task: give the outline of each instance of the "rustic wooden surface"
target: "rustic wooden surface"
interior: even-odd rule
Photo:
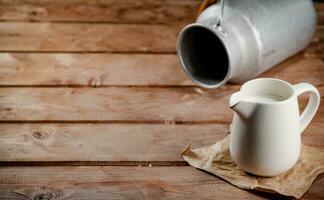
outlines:
[[[181,70],[175,52],[175,43],[178,32],[182,26],[194,20],[199,0],[68,0],[0,0],[0,199],[282,199],[286,197],[258,192],[241,190],[220,179],[186,165],[179,153],[189,144],[198,147],[213,144],[227,133],[232,114],[227,105],[229,95],[238,89],[239,85],[229,84],[217,90],[204,90],[191,83]],[[314,40],[306,50],[288,59],[260,76],[281,78],[293,83],[307,81],[313,84],[324,94],[324,3],[315,3],[318,16],[318,30]],[[320,109],[315,118],[302,136],[303,143],[318,148],[324,148],[324,101],[322,97]],[[324,199],[324,175],[320,175],[302,199]],[[300,97],[302,107],[306,104],[307,96]]]

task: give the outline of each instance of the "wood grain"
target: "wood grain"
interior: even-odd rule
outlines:
[[[245,191],[237,188],[216,177],[190,167],[116,167],[110,166],[101,167],[96,167],[4,167],[0,168],[0,198],[3,199],[70,199],[207,199],[283,199],[283,197],[278,195]],[[324,175],[315,181],[308,192],[304,195],[303,199],[319,199],[324,198],[324,189],[322,186],[324,183]]]
[[[113,161],[115,165],[121,161],[131,163],[130,161],[139,161],[162,162],[171,163],[175,161],[185,163],[179,154],[191,143],[196,147],[211,145],[225,136],[228,130],[228,125],[189,125],[133,124],[0,124],[0,161],[32,161],[36,162],[43,161],[47,162],[52,161]],[[318,134],[314,134],[309,137],[314,138]],[[106,165],[111,163],[105,162]]]
[[[231,94],[239,89],[239,85],[231,85],[215,90],[204,90],[197,88],[181,88],[176,87],[166,88],[122,88],[118,87],[104,88],[0,88],[0,121],[127,121],[158,122],[160,123],[197,122],[229,123],[231,120],[232,113],[228,105],[228,99]],[[321,99],[321,105],[314,120],[317,121],[323,121],[324,112],[323,99]],[[301,105],[305,105],[307,96],[303,95],[301,99]],[[324,87],[318,87],[320,93],[324,94]]]
[[[96,87],[100,86],[123,85],[125,86],[130,85],[194,85],[182,70],[179,64],[177,56],[173,54],[108,54],[110,53],[92,54],[58,53],[0,53],[0,85],[23,86],[21,85],[36,86],[92,86]]]
[[[319,58],[323,60],[324,58],[324,26],[319,26],[318,28],[317,26],[317,31],[316,33],[313,41],[306,50],[305,53],[306,57],[310,57]]]
[[[172,123],[184,121],[212,121],[216,120],[221,123],[228,122],[231,115],[230,110],[227,105],[229,94],[238,89],[238,85],[214,90],[204,90],[192,87],[190,88],[174,87],[162,88],[138,87],[134,88],[130,87],[87,88],[0,88],[0,121],[7,121],[84,121],[134,121]]]
[[[14,22],[0,22],[0,51],[19,52],[108,52],[116,52],[167,53],[175,53],[177,36],[180,31],[185,24],[161,25],[141,25],[135,24],[131,25],[125,24],[100,24],[78,23],[36,23]],[[323,28],[319,27],[314,41],[307,50],[307,54],[319,57],[324,54],[319,50],[322,48]]]
[[[180,69],[175,52],[177,34],[184,25],[194,20],[196,7],[201,3],[195,0],[140,0],[136,1],[120,0],[0,0],[0,74],[0,165],[30,165],[35,164],[44,166],[20,166],[0,167],[0,199],[282,199],[282,196],[241,190],[213,176],[188,166],[154,166],[155,165],[185,165],[179,153],[191,142],[194,148],[211,144],[222,138],[228,129],[232,114],[228,106],[229,95],[238,89],[239,85],[228,85],[216,90],[204,90],[194,86]],[[323,45],[324,4],[316,3],[319,27],[313,42],[306,51],[290,58],[271,70],[261,75],[261,77],[277,77],[293,83],[304,81],[312,83],[324,94]],[[318,148],[324,148],[323,126],[324,108],[322,98],[321,106],[315,118],[302,136],[303,143]],[[324,176],[320,175],[302,199],[324,199]],[[44,165],[148,165],[150,162],[153,166],[46,166]],[[300,97],[301,107],[305,106],[307,95]]]
[[[177,56],[172,54],[118,54],[102,53],[98,54],[56,53],[0,53],[0,86],[91,86],[95,87],[104,86],[177,86],[192,86],[194,85],[181,69]],[[300,53],[286,60],[274,68],[260,76],[263,77],[273,77],[285,80],[294,83],[305,81],[309,82],[315,85],[324,85],[324,62],[320,59],[307,56],[307,59]],[[297,71],[303,73],[296,73]]]
[[[151,163],[161,165],[181,165],[185,164],[180,154],[190,143],[193,148],[211,145],[225,136],[229,129],[227,125],[212,124],[198,125],[181,125],[137,124],[55,124],[0,124],[0,162],[27,162],[24,164],[46,162],[56,162],[56,164],[69,162],[75,164],[87,164],[84,162],[93,162],[98,165],[136,165],[140,163]],[[313,122],[302,135],[304,144],[319,148],[324,148],[324,138],[322,134],[324,124],[320,122]]]
[[[276,78],[285,80],[293,84],[301,82],[308,82],[316,86],[320,86],[324,85],[324,64],[322,59],[312,57],[304,56],[302,52],[298,54],[293,56],[287,59],[273,68],[259,76],[261,77]]]
[[[160,23],[167,24],[181,22],[187,22],[194,21],[196,16],[196,12],[200,3],[200,0],[166,0],[162,1],[150,0],[139,0],[135,1],[123,0],[102,0],[98,1],[94,0],[71,0],[67,1],[63,0],[44,0],[40,1],[36,0],[0,0],[0,20],[13,21],[40,21],[63,22],[94,22],[117,23],[146,23],[155,24]]]
[[[324,25],[324,5],[323,3],[319,1],[320,2],[316,2],[315,4],[315,8],[317,15],[317,23],[320,25]]]
[[[135,3],[127,0],[104,0],[99,1],[91,0],[71,0],[67,1],[61,0],[44,0],[40,1],[34,0],[0,0],[0,20],[5,21],[37,21],[68,22],[95,22],[118,23],[164,23],[191,22],[195,20],[196,14],[201,1],[197,0],[167,0],[163,1],[149,0],[137,0]],[[315,8],[317,12],[318,24],[323,25],[324,23],[324,7],[322,3],[315,3]]]
[[[179,24],[173,25],[142,25],[106,24],[72,23],[35,23],[13,22],[0,22],[0,51],[25,51],[56,52],[129,52],[159,52],[166,53],[175,52],[176,41],[177,35],[183,25]]]

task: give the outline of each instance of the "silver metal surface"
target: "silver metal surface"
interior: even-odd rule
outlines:
[[[316,30],[316,14],[311,0],[225,0],[223,5],[226,11],[222,14],[221,4],[215,4],[207,8],[199,17],[196,23],[186,26],[179,35],[177,49],[181,64],[184,70],[193,81],[203,87],[208,88],[216,88],[226,83],[227,81],[239,83],[246,81],[255,77],[292,55],[302,50],[311,42]]]
[[[220,4],[221,10],[219,13],[219,17],[218,21],[217,26],[220,26],[222,22],[224,10],[225,0],[220,0]]]

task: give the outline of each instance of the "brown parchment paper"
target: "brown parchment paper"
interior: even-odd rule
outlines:
[[[183,158],[193,167],[201,169],[217,176],[242,189],[254,189],[269,192],[273,192],[288,196],[292,196],[296,198],[299,198],[308,190],[312,183],[319,174],[324,173],[324,150],[314,148],[304,145],[302,147],[301,155],[296,165],[291,169],[285,173],[275,177],[270,177],[270,178],[254,176],[246,173],[235,164],[230,155],[229,148],[229,134],[224,138],[213,145],[192,150],[190,146],[182,153]]]

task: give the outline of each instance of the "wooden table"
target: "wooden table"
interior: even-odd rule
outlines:
[[[229,95],[239,89],[239,85],[228,85],[216,90],[204,90],[194,85],[181,71],[175,52],[175,45],[178,32],[186,24],[194,20],[199,0],[139,0],[135,1],[127,0],[0,0],[0,165],[0,199],[236,199],[245,199],[282,198],[281,196],[239,189],[218,178],[188,166],[181,157],[180,152],[191,142],[194,148],[212,144],[223,137],[231,120],[232,113],[227,104]],[[319,25],[315,40],[304,52],[290,58],[261,77],[281,78],[293,83],[307,81],[315,85],[324,95],[324,3],[316,3],[319,19]],[[324,98],[315,118],[303,135],[303,143],[324,149]],[[322,174],[313,184],[303,199],[324,199],[324,177]],[[303,96],[299,99],[304,106],[308,97]]]

